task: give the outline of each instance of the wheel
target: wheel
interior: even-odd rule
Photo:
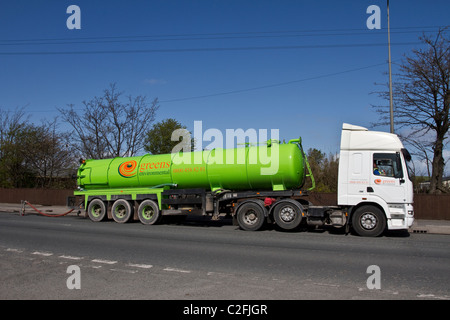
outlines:
[[[152,225],[156,223],[160,220],[161,214],[160,216],[160,211],[158,206],[157,203],[151,200],[145,200],[139,205],[138,210],[138,215],[139,219],[143,224],[148,225]]]
[[[281,228],[286,230],[290,230],[294,229],[299,226],[302,220],[302,210],[300,206],[294,202],[281,200],[278,204],[275,205],[273,213],[274,219],[277,225]]]
[[[130,218],[133,214],[133,209],[130,203],[126,200],[122,199],[117,199],[114,203],[111,210],[111,213],[114,220],[115,221],[119,223],[126,223]]]
[[[92,221],[97,222],[101,221],[105,218],[106,214],[106,206],[104,202],[100,199],[94,199],[89,203],[87,212],[89,217]]]
[[[258,230],[263,226],[265,219],[263,208],[256,203],[252,202],[247,203],[243,204],[239,207],[237,214],[237,220],[239,225],[243,230],[250,231],[254,231]]]
[[[354,230],[358,235],[368,237],[376,237],[382,234],[386,227],[386,218],[383,212],[377,207],[368,205],[369,206],[363,206],[357,209],[354,213],[352,219],[352,226]]]

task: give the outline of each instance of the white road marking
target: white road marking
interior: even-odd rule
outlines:
[[[153,265],[143,264],[136,264],[130,263],[125,266],[132,267],[141,268],[145,269],[149,269],[153,267]]]
[[[91,262],[99,263],[108,264],[113,265],[111,264],[115,264],[119,261],[104,260],[100,259],[94,259],[90,261],[93,261]]]
[[[50,252],[42,252],[36,251],[31,254],[35,255],[39,255],[44,256],[46,257],[51,256],[54,254]]]
[[[70,256],[62,255],[58,257],[60,258],[72,260],[79,260],[83,259],[82,257]]]
[[[122,269],[115,269],[113,268],[109,270],[112,270],[110,271],[120,272],[134,274],[138,272],[138,270]]]
[[[207,276],[223,276],[221,277],[228,276],[235,276],[232,274],[230,274],[218,272],[207,272]]]
[[[418,294],[417,297],[420,298],[426,298],[442,300],[449,300],[450,298],[450,297],[445,295],[443,296],[437,296],[433,294]]]
[[[168,267],[162,270],[172,272],[187,273],[191,273],[191,271],[189,270],[185,270],[174,268]]]
[[[21,250],[13,248],[7,248],[6,251],[10,252],[23,253],[23,250]]]

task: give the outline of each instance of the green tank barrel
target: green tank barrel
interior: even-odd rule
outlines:
[[[236,190],[283,190],[299,188],[304,184],[306,161],[300,143],[300,139],[295,139],[286,144],[280,144],[272,142],[262,146],[254,146],[230,149],[216,149],[205,151],[156,155],[96,160],[86,160],[80,167],[78,171],[78,186],[83,190],[89,190],[115,188],[154,187],[164,185],[176,185],[176,188],[204,188],[214,191],[219,189]]]

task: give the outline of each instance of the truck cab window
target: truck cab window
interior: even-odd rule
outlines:
[[[374,153],[373,158],[373,174],[381,176],[397,178],[403,178],[403,174],[400,155],[399,153]]]

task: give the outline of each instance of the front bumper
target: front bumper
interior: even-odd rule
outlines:
[[[387,221],[388,230],[398,230],[409,229],[413,225],[414,221],[414,212],[412,204],[405,204],[401,206],[395,205],[389,206],[390,212],[390,216]]]

